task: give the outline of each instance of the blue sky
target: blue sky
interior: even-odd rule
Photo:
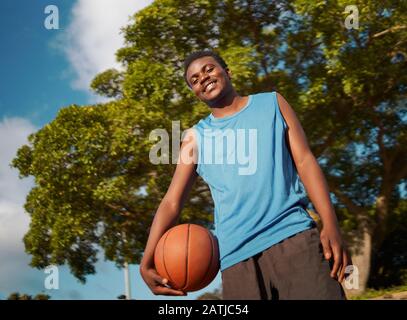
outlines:
[[[45,290],[44,282],[48,274],[29,267],[30,256],[24,253],[22,238],[28,229],[29,219],[23,208],[26,196],[33,184],[31,178],[20,180],[16,171],[11,169],[8,165],[19,147],[26,142],[27,136],[54,119],[59,109],[71,104],[91,104],[102,100],[89,91],[89,83],[94,75],[111,67],[119,67],[115,61],[114,53],[123,43],[118,29],[127,23],[129,16],[149,4],[151,0],[138,1],[130,0],[81,0],[69,1],[57,0],[52,2],[43,0],[2,0],[0,4],[0,34],[2,45],[0,52],[1,69],[0,88],[0,170],[0,299],[4,299],[12,292],[16,291],[35,295],[41,292],[47,293],[54,299],[114,299],[124,292],[123,271],[116,268],[113,263],[105,262],[102,256],[96,267],[97,275],[89,276],[85,285],[80,284],[70,273],[66,266],[59,267],[59,290]],[[166,299],[169,297],[157,297],[151,293],[140,277],[137,266],[130,266],[132,299]],[[47,16],[43,10],[50,4],[57,6],[59,13],[59,30],[47,30],[43,24]],[[203,292],[211,291],[220,286],[220,273],[207,289],[175,299],[194,299]]]
[[[51,46],[59,32],[65,29],[68,21],[70,7],[67,1],[59,1],[58,5],[61,17],[60,22],[60,30],[46,30],[43,24],[45,18],[44,9],[47,4],[47,1],[7,0],[0,3],[1,16],[0,23],[0,32],[2,43],[1,57],[2,65],[2,76],[0,80],[0,104],[2,117],[18,116],[30,119],[35,125],[40,126],[49,121],[55,116],[55,112],[61,107],[73,103],[86,103],[87,97],[86,93],[78,90],[71,90],[69,83],[69,66],[64,56]]]

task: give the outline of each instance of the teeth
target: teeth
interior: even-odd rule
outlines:
[[[211,82],[207,85],[207,86],[205,90],[206,92],[209,88],[210,89],[214,86],[215,82],[213,81]]]

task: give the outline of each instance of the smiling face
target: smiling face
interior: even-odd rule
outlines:
[[[233,89],[230,79],[231,79],[231,74],[229,70],[224,68],[211,56],[195,59],[189,66],[187,70],[186,77],[188,84],[198,98],[208,104],[212,102],[220,99]]]

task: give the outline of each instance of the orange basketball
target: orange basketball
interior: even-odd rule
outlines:
[[[155,266],[158,273],[164,278],[168,279],[168,283],[172,288],[188,292],[200,290],[210,284],[217,274],[219,270],[219,254],[218,245],[215,237],[204,227],[194,224],[180,224],[168,230],[161,238],[157,244],[154,257]]]

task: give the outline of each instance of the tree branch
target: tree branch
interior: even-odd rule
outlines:
[[[123,216],[128,216],[126,217],[133,215],[133,214],[122,206],[113,204],[111,203],[106,203],[106,205],[110,208],[114,210],[118,213]]]
[[[373,35],[372,38],[376,38],[386,34],[390,32],[398,31],[398,30],[407,28],[407,26],[405,25],[397,25],[380,32]]]
[[[340,192],[339,188],[333,187],[335,188],[331,188],[331,189],[342,203],[353,213],[357,216],[361,215],[363,212],[362,208],[354,204],[354,202],[347,196],[341,191]]]
[[[329,147],[334,140],[337,136],[337,132],[334,130],[333,129],[326,139],[322,144],[316,146],[315,149],[314,154],[316,158],[319,158],[327,147]]]

